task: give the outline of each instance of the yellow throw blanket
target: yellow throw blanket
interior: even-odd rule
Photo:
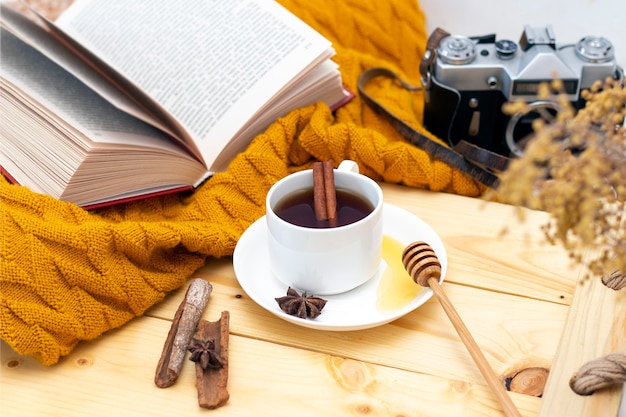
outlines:
[[[82,340],[90,340],[141,315],[169,292],[181,286],[207,258],[231,255],[239,237],[250,224],[264,214],[264,195],[274,182],[291,172],[309,167],[314,160],[356,160],[363,173],[377,180],[438,191],[477,196],[484,191],[477,183],[407,143],[357,97],[334,114],[325,105],[319,104],[295,110],[274,123],[231,163],[227,171],[214,176],[192,195],[181,194],[156,198],[92,212],[33,192],[0,179],[0,207],[2,240],[0,250],[0,337],[19,353],[32,355],[44,364],[51,365],[67,354]],[[364,69],[385,65],[413,84],[419,84],[418,64],[424,50],[426,38],[424,15],[413,0],[281,0],[284,5],[332,41],[338,53],[336,57],[348,88],[355,92],[358,77]],[[374,80],[367,91],[410,124],[419,128],[422,111],[422,96],[418,93],[408,93],[388,80]]]

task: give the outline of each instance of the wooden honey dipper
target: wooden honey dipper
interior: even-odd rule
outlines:
[[[503,385],[491,367],[451,302],[439,284],[439,280],[441,276],[441,265],[433,249],[426,242],[413,242],[405,248],[402,255],[402,261],[405,268],[415,282],[424,287],[430,287],[439,300],[443,308],[482,374],[488,384],[500,402],[506,417],[522,417],[513,403]]]

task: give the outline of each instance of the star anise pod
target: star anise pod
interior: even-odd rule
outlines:
[[[327,300],[317,297],[307,295],[306,291],[301,295],[295,290],[289,287],[286,296],[275,298],[281,310],[290,315],[293,315],[303,319],[308,318],[314,319],[319,316],[327,301]]]
[[[188,349],[191,354],[190,360],[200,364],[203,370],[210,368],[213,369],[218,369],[222,367],[223,363],[219,355],[216,351],[216,348],[214,340],[204,340],[193,338],[192,342]]]

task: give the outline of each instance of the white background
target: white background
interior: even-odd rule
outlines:
[[[518,41],[525,25],[538,26],[552,25],[556,38],[557,44],[573,43],[588,35],[603,36],[613,44],[617,61],[622,67],[626,67],[626,0],[618,0],[475,0],[471,1],[451,0],[417,0],[421,7],[425,11],[427,28],[429,33],[438,26],[455,35],[471,36],[495,33],[498,37]]]

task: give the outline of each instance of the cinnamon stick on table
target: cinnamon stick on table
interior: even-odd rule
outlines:
[[[229,311],[223,311],[219,321],[212,322],[203,319],[199,322],[197,331],[189,349],[192,353],[190,360],[196,362],[196,382],[198,394],[198,401],[200,408],[215,409],[225,404],[229,398],[227,387],[228,377]]]
[[[155,384],[161,388],[166,388],[174,384],[179,377],[189,343],[196,329],[213,288],[209,282],[201,278],[196,278],[191,283],[175,315],[169,332],[164,345],[163,351],[158,363],[155,378]]]
[[[313,167],[314,208],[316,218],[319,222],[328,220],[331,227],[336,226],[337,218],[336,191],[334,180],[334,173],[332,161],[326,161],[322,162],[314,162]]]

